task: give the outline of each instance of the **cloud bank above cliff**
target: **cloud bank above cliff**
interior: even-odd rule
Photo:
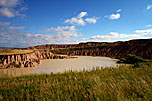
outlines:
[[[120,34],[116,32],[110,32],[109,34],[103,35],[92,36],[92,37],[88,39],[98,41],[105,40],[110,41],[115,40],[122,39],[120,40],[126,39],[130,40],[134,38],[134,39],[143,38],[152,38],[147,36],[151,35],[150,36],[152,35],[152,29],[147,29],[145,30],[137,30],[135,31],[131,34]]]

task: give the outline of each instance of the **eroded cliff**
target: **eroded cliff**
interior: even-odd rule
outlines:
[[[48,50],[33,50],[32,52],[24,54],[20,54],[4,55],[0,55],[0,68],[9,68],[16,67],[20,68],[29,67],[33,67],[41,63],[39,62],[44,59],[60,59],[69,58],[71,57],[63,56],[56,55],[52,53]]]
[[[105,42],[90,42],[84,43],[74,44],[56,45],[53,44],[43,45],[32,47],[28,47],[28,49],[58,49],[57,51],[62,54],[73,55],[77,55],[94,56],[104,56],[120,58],[125,57],[129,54],[134,54],[141,57],[151,59],[152,57],[152,39],[138,39],[138,40],[122,41],[115,42],[111,43]],[[61,52],[59,49],[70,49],[66,52],[61,50]]]

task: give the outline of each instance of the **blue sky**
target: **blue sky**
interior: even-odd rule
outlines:
[[[152,0],[42,0],[0,0],[0,47],[25,47],[44,44],[69,44],[83,42],[94,41],[103,42],[108,41],[106,42],[122,41],[134,39],[139,39],[152,38]]]

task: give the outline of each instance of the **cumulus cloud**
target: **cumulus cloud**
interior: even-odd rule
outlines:
[[[82,18],[78,18],[74,17],[73,18],[65,20],[65,23],[69,23],[75,25],[79,25],[84,26],[86,24]]]
[[[145,27],[151,27],[152,25],[152,24],[148,24],[150,25],[146,25]]]
[[[24,8],[25,11],[25,8],[23,7],[19,8],[21,9],[16,10],[16,7],[20,5],[21,4],[23,0],[0,0],[0,7],[1,5],[0,12],[0,16],[2,16],[10,18],[17,16],[22,16],[26,14],[20,14],[21,10],[22,12]]]
[[[18,3],[19,5],[20,0],[0,0],[0,6],[7,7],[15,7]]]
[[[89,39],[94,40],[110,40],[124,38],[135,38],[140,36],[136,34],[119,34],[116,32],[110,32],[109,34],[105,35],[100,35],[94,36]]]
[[[16,14],[15,13],[12,9],[6,8],[0,8],[0,15],[3,16],[10,18],[15,16]]]
[[[138,30],[134,31],[135,34],[148,35],[152,35],[152,29],[147,29],[145,30]]]
[[[147,11],[148,10],[152,8],[152,5],[148,5],[147,7]]]
[[[119,9],[116,11],[117,13],[122,11],[122,9]]]
[[[112,14],[108,16],[108,18],[114,20],[115,19],[119,19],[120,18],[120,14],[118,13],[116,14]]]
[[[8,29],[14,30],[18,30],[25,29],[25,27],[23,26],[19,27],[8,27]]]
[[[61,44],[68,43],[73,43],[77,42],[76,36],[77,37],[79,36],[76,34],[73,35],[72,32],[70,35],[70,32],[67,32],[55,34],[50,33],[48,34],[43,34],[35,33],[25,32],[13,31],[9,31],[4,33],[0,33],[0,47],[25,47],[38,45],[43,44],[57,44],[57,43]]]
[[[120,18],[120,13],[118,13],[122,11],[122,9],[119,9],[115,12],[118,12],[116,14],[106,15],[105,18],[108,18],[112,20],[115,20]]]
[[[33,45],[43,44],[58,43],[62,44],[65,43],[73,43],[78,42],[77,39],[77,37],[79,37],[82,35],[78,33],[76,28],[74,27],[76,26],[59,26],[55,28],[54,27],[48,28],[46,32],[50,32],[47,34],[41,34],[37,33],[23,32],[19,31],[19,29],[23,29],[26,27],[10,27],[6,30],[2,31],[0,31],[0,47],[4,47],[5,45],[5,47],[9,46],[14,47],[25,47]]]
[[[45,32],[55,32],[57,35],[58,36],[66,38],[74,37],[78,37],[79,36],[76,28],[74,27],[76,26],[62,26],[64,27],[59,26],[56,28],[52,28],[54,27],[48,28],[49,29],[42,31]]]
[[[24,6],[20,8],[19,11],[24,11],[28,10],[28,7],[26,6]]]
[[[83,41],[87,39],[88,38],[81,38],[81,41]]]
[[[152,35],[152,29],[147,29],[145,30],[137,30],[132,33],[134,34],[120,34],[116,32],[110,32],[110,33],[106,35],[101,35],[93,36],[89,39],[94,40],[108,40],[123,39],[130,39],[137,38],[135,39],[140,38],[152,38],[147,35]]]
[[[86,12],[81,12],[81,13],[76,16],[77,17],[72,17],[71,19],[67,19],[63,22],[68,23],[69,23],[73,25],[77,25],[84,26],[87,24],[85,23],[91,23],[89,24],[93,23],[93,24],[97,22],[97,19],[95,18],[89,18],[83,19],[84,15],[85,16],[89,14]]]
[[[0,27],[7,26],[11,24],[10,22],[0,22]]]
[[[97,21],[96,20],[98,19],[94,18],[86,18],[85,20],[86,22],[95,24]]]
[[[87,12],[81,12],[78,16],[78,18],[81,18],[87,15]]]

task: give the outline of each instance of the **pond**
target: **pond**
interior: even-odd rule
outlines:
[[[34,67],[30,68],[19,68],[5,69],[1,69],[0,72],[0,76],[6,75],[7,76],[16,76],[28,74],[46,73],[52,73],[63,72],[71,70],[76,71],[74,70],[80,71],[85,69],[86,70],[90,70],[96,67],[104,67],[102,68],[109,67],[117,67],[118,64],[116,62],[117,60],[116,59],[112,59],[108,57],[101,57],[85,56],[75,56],[78,58],[66,59],[57,59],[43,60],[42,59],[41,64],[33,68]]]

